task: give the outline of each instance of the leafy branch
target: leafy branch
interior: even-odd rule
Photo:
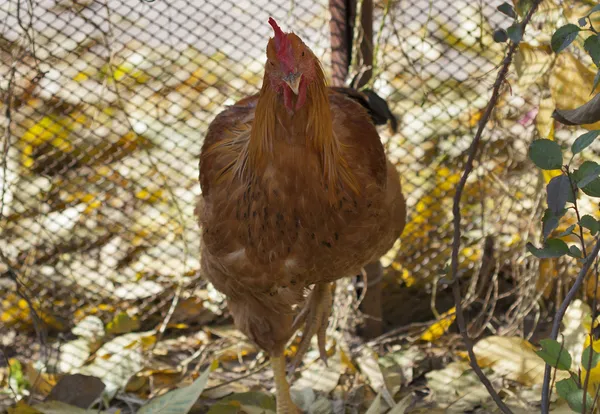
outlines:
[[[461,231],[460,225],[461,219],[461,210],[460,205],[463,191],[469,175],[472,171],[474,161],[483,132],[499,99],[500,90],[504,83],[515,52],[522,36],[511,37],[511,43],[495,81],[491,97],[488,103],[468,152],[468,158],[465,164],[463,173],[457,187],[453,200],[453,238],[451,262],[451,271],[452,289],[456,310],[456,318],[458,327],[464,341],[472,368],[496,404],[503,413],[512,413],[494,389],[491,383],[479,366],[473,348],[473,343],[467,330],[462,303],[460,283],[458,276],[458,267]],[[534,0],[523,21],[519,23],[520,33],[522,34],[542,0]],[[516,18],[516,13],[512,12]]]

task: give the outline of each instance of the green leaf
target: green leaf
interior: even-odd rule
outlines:
[[[569,248],[569,256],[574,258],[579,259],[583,257],[581,250],[575,245],[571,245]]]
[[[581,363],[582,367],[589,371],[597,366],[600,361],[600,355],[598,352],[594,352],[592,346],[587,346],[589,347],[586,347],[582,354]],[[591,365],[590,363],[590,351],[592,354]]]
[[[508,35],[505,29],[498,29],[493,32],[493,38],[494,42],[499,43],[505,43],[508,39]]]
[[[564,210],[564,208],[570,193],[572,193],[571,185],[568,177],[564,174],[552,178],[547,186],[547,200],[548,206],[553,215],[557,215]]]
[[[594,6],[588,13],[587,16],[589,16],[594,13],[600,11],[600,5],[598,5]]]
[[[568,395],[573,392],[578,390],[579,388],[577,384],[573,378],[567,378],[556,382],[556,389],[558,394],[562,399],[566,400]]]
[[[104,411],[100,411],[91,409],[85,409],[62,402],[58,401],[48,401],[31,407],[34,408],[36,413],[49,414],[92,414],[94,413],[99,414],[103,414],[108,412]]]
[[[576,225],[574,224],[570,226],[566,229],[566,230],[557,235],[556,234],[556,238],[560,238],[573,234],[573,230],[575,229]]]
[[[545,244],[543,248],[539,249],[535,247],[532,243],[527,243],[527,248],[530,253],[539,258],[557,258],[569,253],[569,248],[567,244],[563,241],[559,239],[548,239]]]
[[[573,154],[577,154],[587,147],[593,143],[596,138],[600,135],[600,130],[593,130],[583,134],[576,139],[572,145],[571,150]]]
[[[560,218],[564,216],[568,209],[564,209],[557,214],[554,214],[550,209],[546,209],[542,220],[543,224],[543,236],[545,241],[552,232],[558,225],[560,221]]]
[[[595,187],[590,185],[597,180],[600,173],[600,165],[595,162],[591,161],[586,161],[573,173],[573,177],[576,182],[578,187],[582,189],[586,194],[594,196],[600,196],[600,187],[597,189],[599,190],[598,195],[589,194],[590,192],[594,193]]]
[[[595,235],[600,229],[600,222],[598,222],[595,218],[590,215],[584,215],[581,219],[580,223],[582,227],[586,228],[590,231],[592,235]]]
[[[580,29],[577,25],[573,24],[568,24],[561,27],[553,34],[551,41],[552,50],[556,53],[560,52],[569,46],[575,39],[579,33]]]
[[[540,139],[532,142],[529,149],[529,156],[536,166],[545,170],[549,170],[560,169],[562,166],[563,156],[559,144],[554,141],[546,139]]]
[[[600,35],[591,35],[585,40],[584,44],[584,48],[589,55],[596,66],[600,66]]]
[[[171,391],[163,395],[153,399],[139,409],[137,414],[153,414],[157,413],[164,414],[184,414],[188,413],[205,388],[212,368],[208,367],[191,385]]]
[[[551,339],[544,339],[540,341],[541,350],[536,351],[536,354],[542,358],[546,363],[560,370],[569,370],[571,366],[572,360],[571,356],[568,351],[568,350],[561,346],[561,344],[555,340]]]
[[[570,408],[577,413],[583,413],[583,400],[584,392],[581,388],[573,391],[568,394],[566,400]],[[589,392],[585,393],[586,397],[586,410],[592,407],[593,403],[593,399]]]
[[[507,34],[510,39],[513,43],[518,43],[522,40],[523,32],[523,27],[521,23],[516,22],[507,28]]]
[[[594,93],[597,88],[597,87],[600,82],[600,71],[599,69],[595,76],[591,93]]]
[[[600,197],[600,179],[596,178],[598,179],[595,179],[590,183],[586,185],[582,188],[581,189],[585,194],[591,197]]]
[[[275,400],[272,395],[259,392],[246,392],[242,393],[233,394],[222,399],[221,401],[226,402],[230,402],[234,401],[239,403],[243,406],[250,406],[257,407],[263,409],[269,410],[276,411],[276,405]]]
[[[514,19],[518,17],[512,5],[506,2],[505,2],[503,3],[497,7],[498,8],[496,9],[505,15]]]
[[[525,16],[529,11],[531,7],[533,4],[533,0],[518,0],[516,4],[516,9],[517,13],[521,16]]]

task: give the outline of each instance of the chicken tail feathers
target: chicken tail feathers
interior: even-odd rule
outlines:
[[[386,125],[389,121],[389,126],[392,133],[396,133],[398,126],[398,121],[390,109],[386,101],[370,89],[365,89],[361,91],[352,88],[342,87],[333,87],[332,89],[354,100],[366,109],[375,125]]]

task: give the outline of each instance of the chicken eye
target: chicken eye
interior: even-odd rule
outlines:
[[[303,50],[301,56],[304,57],[305,56],[305,52]]]
[[[271,66],[275,66],[274,62],[270,61],[269,64],[270,62]]]

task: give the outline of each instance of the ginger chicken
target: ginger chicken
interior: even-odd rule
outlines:
[[[321,357],[325,359],[325,332],[332,305],[331,283],[342,277],[359,274],[363,266],[378,259],[390,249],[403,230],[405,222],[405,204],[397,171],[386,158],[379,136],[368,112],[356,97],[326,86],[325,76],[319,60],[296,34],[283,32],[274,20],[269,18],[275,36],[268,41],[263,85],[258,95],[245,98],[221,112],[210,125],[202,147],[200,159],[200,181],[202,194],[196,210],[201,228],[201,271],[204,277],[227,297],[227,304],[236,326],[253,342],[269,354],[274,375],[278,414],[299,412],[291,399],[287,381],[284,351],[288,342],[299,328],[303,328],[302,339],[293,364],[297,364],[316,334]]]

